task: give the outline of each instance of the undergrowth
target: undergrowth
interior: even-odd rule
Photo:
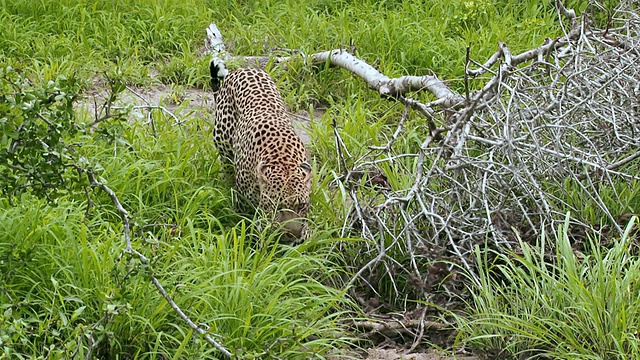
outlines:
[[[178,127],[159,112],[152,113],[158,130],[129,120],[128,114],[108,120],[87,132],[90,114],[72,113],[72,108],[59,103],[62,113],[47,112],[57,124],[74,121],[80,128],[59,134],[69,152],[49,153],[48,162],[31,153],[32,170],[44,166],[65,179],[54,189],[28,186],[5,164],[0,166],[3,197],[0,201],[0,358],[84,358],[89,350],[104,358],[215,358],[220,354],[187,327],[149,283],[150,272],[163,282],[176,303],[240,358],[307,358],[339,353],[348,340],[338,319],[353,306],[334,281],[352,276],[343,270],[346,263],[356,269],[370,259],[362,259],[360,242],[337,243],[338,231],[350,211],[345,189],[335,189],[333,181],[345,168],[336,155],[333,120],[354,160],[366,151],[366,146],[386,143],[402,115],[403,107],[380,98],[346,70],[311,67],[298,60],[286,68],[270,68],[291,110],[311,112],[311,150],[315,172],[312,202],[313,241],[296,248],[278,245],[274,234],[259,230],[256,223],[234,212],[231,185],[225,178],[210,140],[210,119],[196,118]],[[561,34],[553,1],[325,1],[226,1],[182,0],[144,1],[0,0],[0,69],[10,65],[37,91],[61,84],[61,79],[74,82],[73,95],[94,89],[96,77],[142,86],[162,84],[209,89],[208,57],[203,54],[204,29],[213,21],[221,28],[228,50],[236,55],[290,54],[293,49],[307,53],[348,47],[388,76],[423,75],[433,71],[460,92],[467,46],[478,61],[488,58],[501,40],[515,53],[540,45],[545,38]],[[571,258],[562,230],[559,237],[557,263],[551,266],[536,258],[537,252],[523,244],[524,258],[505,258],[500,272],[513,277],[508,283],[522,282],[522,289],[512,289],[483,273],[484,288],[476,289],[475,315],[462,328],[472,338],[468,344],[489,349],[504,347],[511,354],[538,348],[553,355],[571,354],[635,354],[635,300],[601,289],[631,285],[635,260],[621,255],[630,246],[627,236],[612,250],[597,249],[584,259]],[[98,189],[83,191],[87,184],[71,164],[91,167],[103,182],[115,191],[132,216],[134,247],[153,260],[149,267],[123,255],[122,224],[109,197]],[[415,153],[424,138],[425,120],[411,112],[402,138],[395,142],[399,153]],[[386,172],[391,189],[407,189],[417,162],[403,157]],[[623,192],[626,199],[609,198],[618,215],[636,212],[637,187]],[[624,323],[603,312],[587,313],[597,296],[607,296],[611,309],[625,315]],[[6,116],[17,107],[4,104],[0,114],[0,150],[10,149]],[[573,210],[584,212],[585,222],[601,221],[602,214],[592,213],[576,191],[576,199],[565,199]],[[394,302],[393,283],[381,281],[376,296]],[[554,284],[571,261],[583,266]],[[50,126],[31,117],[38,132],[46,134]],[[600,275],[617,267],[621,270],[609,281]],[[585,1],[569,1],[567,6],[583,11]],[[531,286],[548,287],[546,295],[536,294]],[[506,313],[510,298],[520,313]],[[16,118],[38,114],[26,108]],[[14,90],[2,83],[3,95]],[[607,328],[593,326],[607,319]],[[586,339],[597,344],[585,349]],[[605,329],[619,329],[610,337]],[[587,287],[601,283],[600,290]]]
[[[0,358],[83,358],[88,357],[134,359],[179,358],[219,358],[220,352],[193,332],[150,283],[150,274],[159,280],[179,307],[238,358],[320,358],[350,343],[339,320],[356,309],[334,282],[342,277],[340,254],[331,253],[333,239],[321,235],[298,247],[279,245],[279,232],[261,230],[232,210],[229,185],[219,179],[224,178],[213,146],[201,146],[201,129],[207,121],[197,118],[179,126],[158,112],[153,112],[154,126],[117,117],[105,119],[92,128],[85,127],[94,117],[74,111],[75,94],[64,77],[44,86],[31,83],[7,68],[0,79],[9,91],[0,97],[5,134],[0,168],[6,176],[1,181],[4,197],[0,202]],[[81,180],[89,170],[114,191],[130,215],[132,246],[152,261],[148,265],[126,254],[121,216],[107,193]],[[29,146],[44,134],[51,135],[39,146]],[[57,118],[69,120],[55,124]]]
[[[471,289],[473,297],[466,315],[457,319],[461,331],[458,338],[471,347],[502,358],[605,359],[636,359],[640,357],[640,340],[637,335],[640,324],[640,263],[637,242],[637,218],[633,217],[629,222],[622,237],[608,247],[603,246],[598,235],[590,236],[585,254],[574,250],[570,238],[568,221],[558,229],[558,233],[550,239],[543,235],[538,246],[532,246],[522,241],[519,242],[521,254],[510,254],[476,251],[480,277],[479,282]],[[556,253],[549,256],[547,252],[549,239],[553,244]]]

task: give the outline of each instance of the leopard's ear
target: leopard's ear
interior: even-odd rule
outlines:
[[[256,168],[256,176],[258,179],[260,183],[264,183],[264,184],[268,183],[267,173],[266,172],[269,167],[269,165],[265,162],[261,160],[258,164]]]
[[[312,171],[311,165],[307,162],[305,161],[301,163],[300,166],[306,173],[308,173]]]
[[[305,175],[304,180],[305,185],[306,183],[309,187],[311,186],[312,178],[312,168],[310,164],[305,161],[300,164],[300,167],[303,171]]]

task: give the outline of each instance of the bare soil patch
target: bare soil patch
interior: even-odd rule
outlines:
[[[207,119],[212,125],[215,118],[215,100],[213,92],[195,88],[188,88],[180,86],[171,86],[158,83],[147,86],[127,86],[126,90],[121,93],[115,103],[116,106],[130,106],[134,107],[133,111],[147,111],[152,108],[160,106],[170,112],[181,122],[186,122],[195,118]],[[100,116],[99,112],[101,107],[109,97],[108,87],[103,79],[95,79],[93,87],[85,92],[85,98],[79,102],[78,108],[94,115],[98,111],[96,118]],[[306,145],[312,141],[308,134],[308,128],[310,120],[309,112],[301,112],[296,114],[291,114],[291,119],[296,130]],[[316,117],[322,116],[323,111],[317,109]]]
[[[450,360],[454,359],[459,360],[478,360],[479,358],[471,356],[461,356],[453,357],[440,354],[434,351],[432,352],[408,353],[403,352],[401,349],[395,349],[391,348],[387,349],[371,348],[373,349],[367,349],[366,359],[369,360]]]

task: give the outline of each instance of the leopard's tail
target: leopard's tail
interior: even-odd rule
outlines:
[[[210,67],[211,85],[213,90],[216,91],[219,89],[221,81],[227,76],[228,72],[225,65],[224,60],[227,55],[222,39],[222,35],[216,25],[213,23],[209,25],[206,31],[207,35],[205,46],[208,48],[212,55],[212,59],[210,63]]]
[[[221,59],[214,57],[211,61],[209,66],[210,70],[211,82],[211,86],[214,92],[218,90],[223,79],[227,76],[228,72],[224,63]]]

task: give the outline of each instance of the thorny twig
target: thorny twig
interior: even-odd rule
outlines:
[[[637,173],[628,171],[640,158],[638,135],[640,131],[639,70],[636,64],[640,61],[640,18],[634,12],[616,11],[618,26],[604,31],[578,21],[573,10],[562,7],[558,10],[570,23],[564,36],[544,42],[540,47],[513,55],[507,45],[500,43],[496,52],[484,63],[472,61],[479,68],[466,70],[469,77],[490,74],[481,90],[470,91],[463,106],[435,102],[421,105],[428,107],[429,121],[446,125],[427,132],[418,152],[408,153],[398,144],[404,133],[406,113],[386,145],[371,148],[369,155],[353,161],[339,160],[341,164],[353,162],[353,168],[344,172],[375,173],[383,170],[382,162],[396,171],[405,170],[396,163],[399,158],[416,158],[415,167],[408,171],[413,180],[409,188],[381,191],[384,198],[375,205],[366,199],[371,192],[350,191],[353,212],[347,224],[358,224],[358,234],[371,240],[370,258],[358,273],[366,284],[375,273],[375,265],[389,260],[390,248],[384,244],[404,236],[404,264],[451,261],[465,268],[474,277],[473,247],[480,244],[507,251],[513,248],[513,228],[526,240],[534,242],[539,231],[551,231],[567,210],[572,210],[572,223],[575,229],[589,227],[577,216],[576,209],[588,201],[611,223],[610,232],[622,232],[600,189],[606,185],[614,199],[620,199],[619,184],[640,179]],[[573,202],[575,188],[582,189],[580,202]],[[433,276],[423,267],[419,267],[421,279]],[[442,141],[434,142],[433,134],[444,134]],[[424,289],[414,288],[417,296]],[[386,226],[375,226],[380,221]]]

